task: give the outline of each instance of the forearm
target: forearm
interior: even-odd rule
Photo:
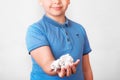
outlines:
[[[93,80],[93,75],[91,69],[90,71],[84,72],[83,71],[84,75],[84,80]]]
[[[57,75],[57,72],[51,69],[50,64],[51,66],[52,62],[50,62],[44,66],[43,69],[47,74],[52,76]]]
[[[32,51],[31,50],[31,55],[33,58],[37,63],[44,71],[46,73],[49,75],[57,75],[57,73],[50,68],[51,63],[55,60],[53,56],[49,47],[50,46],[43,46],[45,47],[41,47],[36,49]]]
[[[83,58],[82,61],[83,59],[82,64],[84,76],[84,80],[93,80],[93,76],[91,67],[89,59],[89,55],[85,55],[81,58]]]

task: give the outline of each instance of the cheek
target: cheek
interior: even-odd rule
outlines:
[[[70,4],[70,0],[67,0],[67,4]]]
[[[43,6],[46,7],[50,6],[51,5],[51,1],[49,0],[45,1],[47,0],[43,1]]]
[[[70,4],[70,0],[63,0],[63,3]]]
[[[49,10],[50,5],[51,4],[43,4],[43,8],[47,10],[48,8]]]
[[[71,3],[68,1],[63,1],[63,5],[66,6],[67,6]]]

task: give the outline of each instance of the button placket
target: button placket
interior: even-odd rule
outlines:
[[[66,28],[62,27],[62,31],[65,37],[67,46],[67,49],[71,49],[71,44],[70,39],[68,33],[65,29]]]

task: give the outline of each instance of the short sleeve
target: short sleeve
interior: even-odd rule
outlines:
[[[26,45],[29,52],[29,53],[33,50],[37,48],[42,46],[46,46],[49,45],[49,44],[45,35],[44,29],[43,31],[40,26],[34,24],[34,25],[29,26],[26,34]]]
[[[91,52],[92,51],[90,46],[89,42],[85,29],[83,27],[82,32],[83,30],[84,40],[84,44],[83,51],[83,55],[85,55]]]

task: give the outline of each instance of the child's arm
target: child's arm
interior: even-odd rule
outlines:
[[[38,64],[38,65],[42,67],[42,68],[47,74],[52,75],[56,75],[57,73],[56,72],[51,70],[50,66],[53,61],[55,60],[53,56],[49,47],[50,46],[44,46],[39,48],[38,48],[30,52],[30,53],[33,58]]]
[[[83,59],[82,58],[83,70],[84,76],[84,80],[93,80],[93,76],[90,64],[89,59],[89,55],[87,54],[82,57]]]
[[[33,58],[38,64],[40,66],[41,66],[44,71],[48,74],[52,76],[57,75],[60,77],[63,77],[73,75],[71,74],[76,72],[76,68],[80,61],[78,60],[71,65],[72,66],[68,66],[65,68],[61,68],[60,71],[54,72],[56,71],[52,70],[50,66],[55,59],[54,58],[51,51],[49,46],[45,46],[38,48],[30,52],[30,53]]]

